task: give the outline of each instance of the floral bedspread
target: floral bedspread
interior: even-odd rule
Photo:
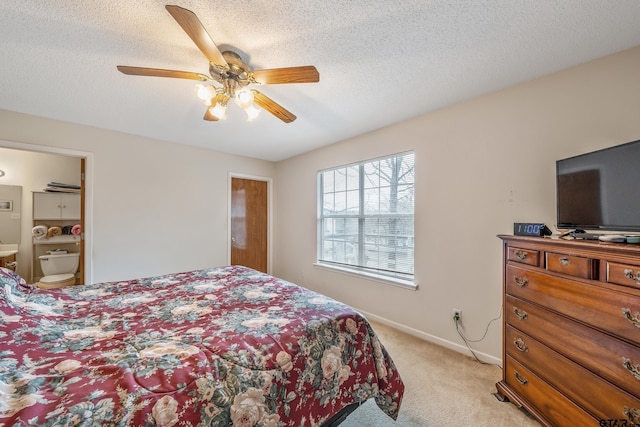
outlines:
[[[32,287],[10,270],[0,269],[0,426],[205,426],[280,427],[319,426],[349,404],[374,398],[379,408],[395,420],[405,390],[398,371],[366,319],[346,305],[283,280],[243,267],[234,266],[199,270],[156,277],[48,290]]]

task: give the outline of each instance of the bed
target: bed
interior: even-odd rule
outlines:
[[[286,281],[242,266],[226,266],[140,279],[46,290],[31,286],[10,270],[0,268],[0,425],[58,426],[63,425],[164,426],[211,426],[268,427],[338,425],[351,410],[370,398],[392,419],[397,419],[405,387],[393,362],[366,319],[351,307]]]

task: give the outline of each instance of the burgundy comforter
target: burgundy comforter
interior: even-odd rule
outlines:
[[[116,426],[235,426],[250,427],[319,426],[348,405],[374,398],[379,408],[395,420],[398,414],[404,387],[396,368],[366,319],[348,306],[288,282],[244,267],[222,267],[127,281],[104,283],[44,291],[29,285],[11,271],[0,268],[0,425],[65,426],[111,425]]]

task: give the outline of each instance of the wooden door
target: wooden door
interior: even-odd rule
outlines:
[[[246,266],[267,273],[268,265],[268,181],[231,177],[231,204],[230,208],[231,226],[231,264]]]
[[[85,185],[86,163],[84,156],[81,160],[81,181],[80,204],[80,223],[82,232],[80,238],[80,243],[79,274],[79,284],[85,284],[85,232]]]

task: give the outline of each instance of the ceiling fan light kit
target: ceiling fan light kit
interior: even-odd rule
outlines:
[[[236,105],[245,110],[250,122],[258,116],[259,110],[256,106],[265,110],[286,123],[292,122],[296,119],[295,115],[262,93],[246,86],[254,85],[319,82],[319,74],[315,66],[305,66],[257,70],[253,70],[233,51],[220,52],[216,45],[194,13],[177,5],[165,5],[168,11],[209,61],[209,76],[199,73],[184,71],[125,66],[116,66],[119,71],[128,75],[163,77],[197,80],[204,83],[196,84],[195,89],[198,99],[207,106],[203,119],[209,121],[216,121],[226,118],[226,109],[229,99],[234,98]]]
[[[196,84],[194,88],[197,96],[199,100],[207,106],[211,106],[213,98],[217,95],[215,87],[208,85]]]

